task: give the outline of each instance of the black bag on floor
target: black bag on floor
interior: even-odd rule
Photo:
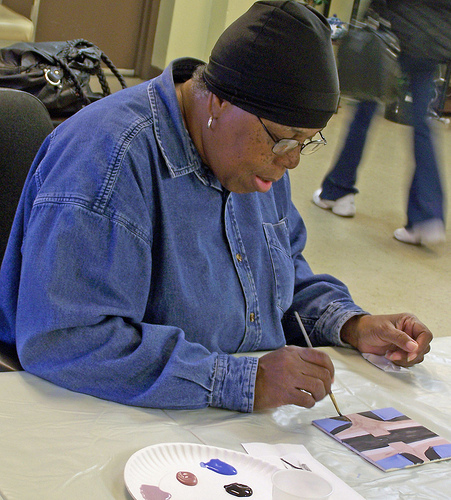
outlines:
[[[110,69],[123,88],[127,86],[122,76],[107,56],[96,46],[92,43],[82,39],[67,41],[28,43],[22,42],[0,49],[0,87],[14,88],[28,92],[39,98],[48,109],[52,117],[62,117],[71,115],[92,102],[110,94],[111,92],[101,65],[103,63]],[[94,93],[89,85],[92,74],[97,76],[102,89],[102,93]]]
[[[368,18],[366,22],[350,26],[348,33],[341,39],[337,54],[337,62],[341,94],[360,100],[374,100],[385,103],[392,101],[396,97],[398,79],[400,72],[397,60],[400,50],[398,41],[395,35],[390,31],[389,26],[378,20]]]

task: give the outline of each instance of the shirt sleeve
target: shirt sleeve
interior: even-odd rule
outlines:
[[[251,411],[257,360],[250,358],[235,358],[229,355],[210,352],[201,344],[186,341],[183,330],[174,326],[142,322],[148,299],[152,265],[149,245],[121,221],[115,221],[91,211],[73,200],[36,199],[27,227],[23,248],[22,271],[19,292],[16,329],[17,346],[21,361],[26,370],[65,388],[125,404],[157,408],[192,409],[210,405],[242,411]]]
[[[227,408],[244,412],[252,412],[253,408],[255,384],[258,362],[257,358],[245,356],[237,358],[226,355],[219,355],[215,377],[215,383],[212,395],[211,406],[223,408]]]

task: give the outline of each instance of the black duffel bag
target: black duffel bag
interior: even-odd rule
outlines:
[[[341,94],[360,100],[374,100],[385,103],[392,102],[397,94],[397,88],[400,71],[398,61],[400,50],[399,43],[396,37],[390,30],[389,26],[380,20],[369,18],[365,22],[350,26],[348,33],[341,39],[337,54],[337,62]]]
[[[82,39],[66,41],[28,43],[22,42],[0,49],[0,87],[12,88],[28,92],[34,95],[42,101],[49,111],[52,117],[62,117],[71,115],[90,103],[110,94],[111,92],[101,65],[104,63],[118,80],[123,88],[127,87],[123,77],[107,56],[94,44]],[[90,86],[90,79],[93,74],[97,76],[102,89],[101,93],[93,92]]]

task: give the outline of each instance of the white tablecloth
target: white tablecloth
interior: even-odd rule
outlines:
[[[149,445],[165,442],[183,442],[200,443],[242,451],[242,443],[261,442],[270,444],[285,443],[303,444],[316,459],[367,499],[430,499],[451,499],[451,461],[445,461],[388,473],[382,472],[311,425],[311,420],[335,415],[335,411],[329,398],[325,398],[311,410],[288,406],[267,413],[243,414],[210,408],[196,411],[165,411],[128,407],[65,390],[24,372],[0,373],[0,499],[7,500],[130,500],[123,479],[124,464],[134,452]],[[431,351],[424,362],[405,373],[388,374],[370,364],[354,351],[337,348],[325,348],[333,360],[336,370],[334,393],[341,410],[345,414],[392,406],[451,441],[451,337],[434,339]]]

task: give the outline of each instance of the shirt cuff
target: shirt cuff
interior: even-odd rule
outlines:
[[[320,318],[315,326],[314,334],[315,340],[315,345],[331,345],[342,347],[352,347],[348,344],[343,342],[340,335],[342,326],[352,317],[370,314],[354,304],[347,304],[345,305],[339,302],[332,302],[329,306],[324,314]]]
[[[212,390],[210,406],[243,412],[253,412],[255,384],[258,362],[258,358],[246,356],[236,358],[230,355],[220,354],[217,358],[214,380],[213,390]]]

